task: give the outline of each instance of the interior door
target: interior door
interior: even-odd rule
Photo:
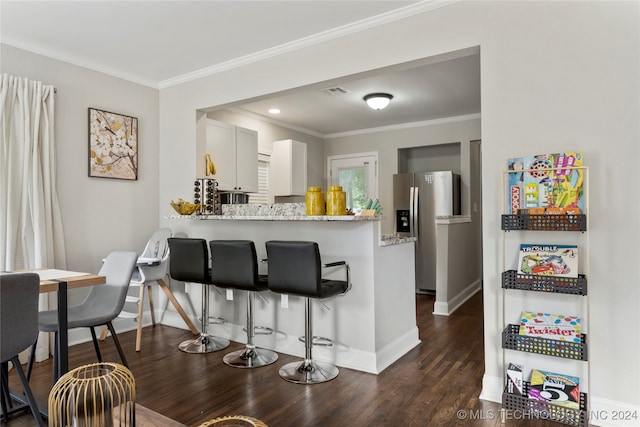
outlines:
[[[333,186],[337,185],[342,186],[346,194],[346,201],[347,209],[363,209],[369,198],[375,200],[378,196],[377,169],[377,153],[363,153],[346,156],[330,156],[328,159],[329,177],[329,185]]]

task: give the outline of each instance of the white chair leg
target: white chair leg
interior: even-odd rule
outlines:
[[[136,341],[136,345],[135,349],[138,353],[141,349],[141,337],[142,331],[143,313],[143,309],[145,288],[145,284],[141,284],[139,292],[138,309],[137,324]],[[151,298],[150,301],[151,303]]]
[[[152,287],[150,286],[144,286],[147,287],[149,300],[150,313],[151,315],[152,323],[154,326],[156,325],[155,314],[153,303]]]

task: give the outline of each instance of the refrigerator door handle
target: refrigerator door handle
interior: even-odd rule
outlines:
[[[419,224],[420,220],[419,215],[419,187],[414,187],[413,198],[412,202],[413,206],[413,236],[419,239]],[[415,244],[416,251],[419,251],[419,244]]]
[[[415,237],[415,233],[414,208],[414,193],[415,187],[411,186],[409,189],[410,194],[409,199],[409,219],[410,235],[411,237]]]

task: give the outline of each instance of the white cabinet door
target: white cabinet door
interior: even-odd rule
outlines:
[[[273,149],[270,164],[271,172],[270,181],[271,191],[274,196],[282,196],[305,195],[307,188],[307,148],[306,143],[292,140],[283,140],[273,142]]]
[[[256,131],[239,127],[236,127],[236,190],[244,192],[258,192],[258,143]]]
[[[215,165],[216,173],[214,177],[218,183],[218,189],[232,191],[236,185],[236,155],[235,132],[235,126],[229,125],[225,123],[212,120],[207,120],[206,137],[206,153],[210,154]]]
[[[239,127],[213,120],[207,120],[206,127],[206,149],[205,154],[210,154],[216,169],[216,173],[212,178],[217,179],[219,191],[258,192],[258,158],[257,153],[258,147],[257,132],[252,130]]]

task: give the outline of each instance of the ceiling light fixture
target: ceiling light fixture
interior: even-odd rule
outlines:
[[[274,114],[278,114],[282,111],[280,109],[276,108],[272,108],[268,110],[270,112],[268,113]]]
[[[372,93],[364,96],[363,100],[367,103],[369,107],[376,110],[380,110],[385,108],[389,104],[391,99],[393,99],[393,95],[386,93]]]

